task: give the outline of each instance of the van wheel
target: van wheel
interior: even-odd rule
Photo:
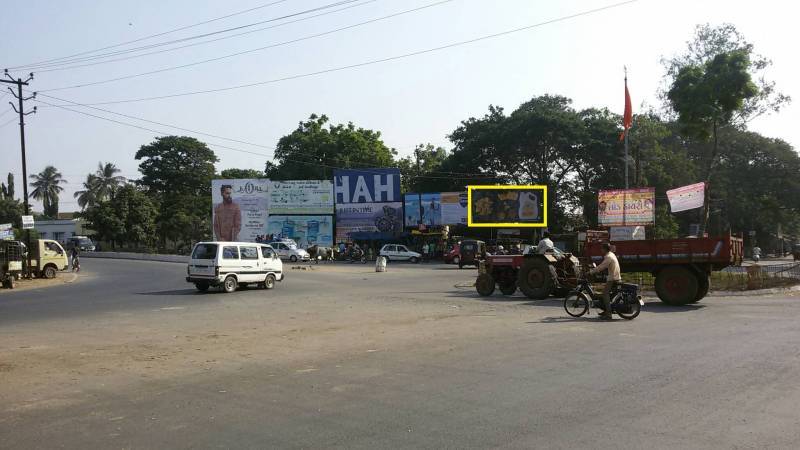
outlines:
[[[56,277],[57,273],[56,268],[52,266],[47,266],[46,268],[45,266],[43,273],[43,277],[47,279],[52,279]]]
[[[272,274],[268,274],[265,280],[264,285],[265,289],[270,290],[268,289],[273,289],[275,286],[276,279],[274,275]]]
[[[196,282],[195,285],[197,290],[201,292],[205,292],[208,291],[210,285],[206,282]]]
[[[229,276],[224,280],[223,287],[224,292],[228,293],[232,293],[236,291],[238,283],[235,277],[231,275],[232,276]]]
[[[289,261],[293,263],[297,262],[298,259],[296,255],[291,255],[289,259],[291,260]]]

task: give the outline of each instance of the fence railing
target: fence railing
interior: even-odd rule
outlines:
[[[721,271],[711,273],[711,290],[739,291],[787,287],[800,284],[800,263],[790,263],[786,264],[737,266],[727,268]],[[655,277],[649,273],[623,273],[623,281],[639,284],[644,290],[655,290]]]

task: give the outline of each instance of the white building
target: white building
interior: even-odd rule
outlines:
[[[85,228],[83,219],[59,219],[57,220],[40,220],[35,222],[34,229],[39,233],[42,238],[55,240],[64,243],[69,237],[76,236],[85,236],[92,231]]]

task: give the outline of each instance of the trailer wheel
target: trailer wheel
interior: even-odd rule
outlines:
[[[698,276],[698,282],[699,284],[697,297],[693,302],[697,302],[701,300],[706,297],[709,291],[710,287],[710,276],[703,274]]]
[[[519,272],[517,284],[522,292],[529,298],[540,300],[548,298],[554,290],[554,283],[548,262],[541,258],[526,258]]]
[[[491,296],[495,289],[495,280],[490,274],[484,273],[485,274],[480,274],[477,278],[475,285],[477,292],[482,296]]]
[[[665,303],[671,305],[685,305],[697,301],[700,291],[698,278],[692,270],[684,266],[669,266],[660,271],[656,276],[655,285],[656,292],[660,300]]]

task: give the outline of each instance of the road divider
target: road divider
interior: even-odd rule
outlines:
[[[81,258],[112,259],[121,259],[134,260],[151,261],[164,262],[181,263],[186,264],[189,260],[189,256],[177,255],[153,254],[125,252],[86,252],[81,254]]]

